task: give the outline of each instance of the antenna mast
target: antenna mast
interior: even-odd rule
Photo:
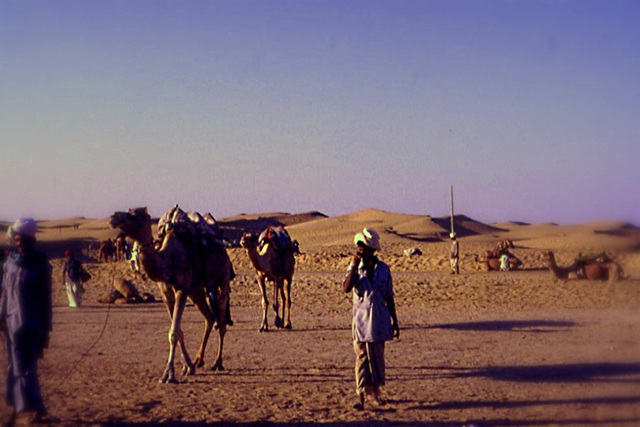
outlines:
[[[453,233],[455,232],[454,225],[454,209],[453,190],[453,185],[451,185],[450,190],[450,201],[451,223],[450,227],[451,229],[451,233]]]

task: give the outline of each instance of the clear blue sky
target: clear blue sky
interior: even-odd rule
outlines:
[[[29,215],[43,220],[82,216],[102,219],[114,211],[145,205],[157,216],[177,203],[189,210],[210,211],[219,218],[239,213],[320,211],[333,216],[371,207],[397,212],[442,216],[448,214],[449,185],[454,184],[457,211],[486,222],[511,220],[568,223],[601,220],[628,220],[640,225],[640,1],[480,1],[297,1],[16,1],[0,0],[0,219]]]

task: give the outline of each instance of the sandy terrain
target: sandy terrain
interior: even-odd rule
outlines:
[[[138,289],[160,295],[153,283],[132,276],[124,262],[97,264],[90,249],[83,250],[85,265],[92,275],[82,309],[68,309],[62,284],[60,255],[66,246],[79,249],[115,234],[103,220],[74,219],[41,224],[40,244],[51,254],[54,268],[54,328],[50,347],[40,365],[41,380],[52,423],[59,425],[96,424],[187,425],[241,423],[245,425],[308,424],[352,425],[495,426],[571,425],[640,426],[640,232],[630,225],[615,222],[569,225],[504,223],[485,225],[461,217],[462,274],[454,277],[447,273],[448,242],[439,239],[446,234],[440,219],[370,210],[334,219],[310,213],[298,218],[279,214],[234,217],[225,223],[232,238],[239,228],[259,228],[277,218],[301,244],[302,251],[293,285],[292,331],[276,330],[269,312],[270,333],[259,333],[260,298],[247,257],[241,249],[229,249],[238,276],[232,284],[232,311],[235,325],[230,327],[225,341],[224,372],[209,371],[218,338],[214,333],[208,347],[206,368],[174,385],[157,383],[167,358],[169,318],[161,303],[105,306],[97,302],[110,288],[115,276],[133,279]],[[382,232],[382,258],[392,269],[402,338],[387,345],[387,405],[354,412],[353,355],[350,338],[350,296],[341,293],[340,284],[349,259],[353,234],[367,224]],[[560,265],[569,264],[578,253],[606,250],[622,263],[628,278],[616,283],[589,281],[557,281],[542,267],[541,252],[554,249]],[[476,270],[472,257],[505,237],[516,241],[515,254],[526,263],[524,271],[484,273]],[[194,307],[186,310],[184,329],[190,354],[195,353],[202,331],[202,321]],[[403,249],[419,247],[424,255],[410,258],[403,256]],[[0,354],[0,375],[5,376],[6,355]],[[0,418],[7,418],[10,409],[0,404]]]

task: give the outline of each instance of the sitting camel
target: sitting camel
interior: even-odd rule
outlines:
[[[524,263],[508,250],[516,247],[515,246],[512,240],[506,239],[496,244],[492,249],[486,251],[484,256],[475,255],[474,258],[478,269],[482,271],[501,271],[501,259],[505,254],[508,258],[508,269],[504,269],[508,271],[517,269]]]
[[[155,302],[155,297],[149,293],[145,293],[141,294],[135,286],[134,283],[129,280],[122,278],[116,278],[113,282],[113,289],[110,291],[103,297],[98,300],[99,303],[108,304],[134,304],[151,302]]]
[[[481,256],[475,253],[474,258],[477,269],[478,269],[484,272],[493,271],[500,271],[501,261],[499,257]],[[515,256],[511,255],[509,258],[509,270],[516,270],[522,265],[522,261]]]
[[[580,260],[567,267],[558,267],[554,253],[548,250],[543,256],[550,271],[556,279],[564,280],[577,279],[604,280],[615,281],[623,278],[623,270],[619,263],[612,260],[598,261],[600,260]]]
[[[274,283],[274,299],[273,308],[276,312],[275,325],[278,329],[282,327],[288,329],[292,328],[290,317],[291,299],[291,284],[295,267],[295,260],[294,253],[300,251],[295,243],[278,249],[275,242],[270,239],[265,240],[261,248],[258,247],[259,237],[252,233],[244,233],[240,241],[255,269],[256,278],[261,290],[263,314],[262,322],[259,331],[268,331],[267,312],[268,302],[265,281],[268,280]],[[280,316],[279,303],[279,298],[282,298],[282,316]]]
[[[176,382],[173,361],[177,344],[183,355],[184,374],[194,374],[195,368],[204,366],[204,354],[207,342],[216,317],[214,310],[218,313],[219,342],[217,355],[211,370],[223,370],[222,359],[223,344],[227,326],[225,310],[229,295],[231,275],[231,262],[223,245],[208,245],[203,252],[196,254],[189,253],[194,248],[174,232],[170,230],[156,248],[151,229],[151,219],[146,208],[139,208],[124,212],[117,212],[112,215],[110,221],[112,228],[118,228],[140,245],[140,262],[147,276],[158,283],[164,302],[172,321],[169,333],[170,350],[167,365],[160,382]],[[204,334],[194,362],[191,361],[187,352],[181,327],[181,321],[187,298],[192,301],[205,319]],[[207,295],[211,292],[215,294],[216,307],[210,307]],[[201,259],[201,268],[195,268],[193,259]]]

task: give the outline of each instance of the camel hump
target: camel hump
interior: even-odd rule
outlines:
[[[196,234],[214,239],[219,238],[220,232],[220,228],[217,222],[213,216],[209,212],[204,216],[197,212],[189,212],[188,217],[195,226]]]
[[[258,240],[261,246],[265,245],[267,243],[272,243],[275,249],[283,251],[288,250],[294,251],[295,245],[288,232],[283,226],[269,226],[261,233]]]

